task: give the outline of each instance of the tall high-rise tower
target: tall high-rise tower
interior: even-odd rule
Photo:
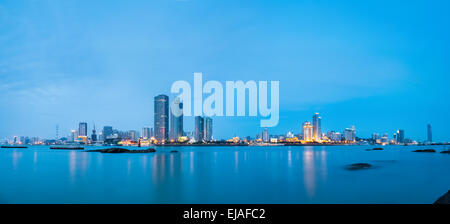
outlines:
[[[307,142],[312,142],[313,140],[313,127],[310,122],[304,122],[302,127],[303,129],[303,140]]]
[[[151,132],[151,128],[147,127],[143,127],[145,128],[142,128],[142,138],[146,139],[150,139],[152,136]]]
[[[204,118],[200,116],[196,116],[195,119],[195,126],[194,135],[194,139],[196,142],[200,142],[204,140]]]
[[[173,101],[170,107],[170,141],[178,141],[178,140],[182,135],[183,137],[183,103],[180,102],[180,98],[176,97]]]
[[[213,131],[212,126],[212,118],[208,117],[206,117],[205,120],[205,132],[204,137],[205,141],[211,141],[212,139],[212,135]]]
[[[113,136],[113,127],[111,126],[104,126],[103,129],[102,133],[103,139],[100,140],[106,141],[112,134]]]
[[[94,129],[93,127],[91,138],[92,142],[97,142],[97,137],[95,125],[94,123]]]
[[[320,141],[322,139],[321,124],[321,116],[320,118],[319,113],[315,113],[313,117],[313,140],[316,141]]]
[[[155,134],[155,138],[159,143],[168,141],[169,127],[169,107],[168,105],[169,97],[165,95],[159,95],[154,98],[154,122]]]
[[[87,131],[87,123],[85,122],[81,122],[80,121],[79,126],[78,136],[82,136],[86,137],[88,136]]]
[[[267,128],[264,128],[264,130],[262,134],[262,141],[265,142],[269,142],[269,133]]]
[[[397,133],[397,143],[405,143],[405,137],[404,130],[398,130]]]

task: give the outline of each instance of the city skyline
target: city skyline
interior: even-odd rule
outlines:
[[[311,3],[297,2],[282,5],[268,2],[259,3],[190,1],[140,2],[129,3],[117,2],[47,1],[38,4],[34,2],[4,1],[0,6],[3,33],[0,42],[0,139],[17,135],[54,138],[57,124],[61,136],[74,130],[80,122],[96,123],[99,129],[105,125],[111,125],[121,130],[139,130],[143,127],[154,127],[152,97],[163,93],[174,99],[169,93],[171,84],[178,80],[190,80],[193,72],[202,72],[204,80],[276,80],[280,82],[280,120],[278,126],[269,129],[271,133],[301,132],[304,120],[311,121],[311,115],[319,111],[322,116],[322,129],[341,132],[355,124],[359,136],[368,138],[374,133],[393,135],[398,130],[405,130],[406,136],[419,141],[428,141],[426,124],[432,124],[434,142],[449,141],[447,131],[450,107],[447,101],[450,68],[447,61],[449,49],[447,42],[450,32],[444,28],[450,19],[446,9],[450,3],[428,4],[426,0],[407,4],[388,1]],[[214,135],[225,139],[234,136],[253,136],[263,130],[258,125],[260,118],[234,117],[214,117]],[[184,117],[184,130],[194,130],[195,117]]]
[[[99,142],[111,144],[116,144],[119,142],[132,143],[126,141],[134,141],[137,145],[142,140],[152,139],[159,143],[170,143],[185,142],[196,143],[216,141],[257,141],[277,143],[281,142],[290,143],[300,142],[305,143],[357,143],[361,141],[373,144],[397,144],[446,143],[444,142],[432,142],[432,129],[431,124],[427,124],[427,141],[422,141],[405,137],[405,130],[399,128],[390,138],[388,133],[381,134],[374,131],[370,137],[361,137],[356,135],[356,129],[354,125],[349,128],[342,129],[342,133],[335,130],[322,130],[321,125],[322,116],[316,112],[312,117],[312,122],[306,121],[302,124],[300,133],[297,133],[289,131],[285,134],[275,133],[277,134],[270,133],[266,127],[261,134],[257,133],[255,137],[235,135],[227,140],[226,138],[213,138],[212,117],[195,116],[194,130],[191,132],[185,132],[183,128],[184,124],[183,117],[183,104],[177,96],[168,107],[169,96],[161,94],[154,97],[155,109],[154,114],[155,120],[160,120],[154,124],[156,128],[146,127],[142,127],[141,133],[135,130],[122,131],[109,126],[104,126],[102,132],[97,136],[94,122],[91,135],[88,134],[88,122],[79,122],[78,130],[72,130],[68,136],[59,138],[59,125],[56,125],[56,142],[64,139],[69,142],[95,143]],[[20,135],[22,136],[15,136],[6,143],[13,144],[41,144],[53,139],[43,139]],[[152,131],[155,129],[160,130],[159,133]],[[30,139],[36,139],[31,142]]]

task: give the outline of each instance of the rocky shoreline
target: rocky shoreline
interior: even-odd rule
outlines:
[[[434,153],[437,151],[433,149],[422,149],[424,150],[418,149],[420,150],[415,150],[411,152],[421,152]]]
[[[142,150],[130,150],[122,148],[108,148],[108,149],[90,150],[85,151],[88,152],[93,152],[110,153],[152,153],[157,151],[153,148],[150,148]]]
[[[434,204],[446,204],[446,205],[450,204],[450,189],[447,193],[442,196],[436,201],[435,200]]]

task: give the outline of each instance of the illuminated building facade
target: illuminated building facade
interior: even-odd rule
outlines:
[[[321,125],[321,116],[320,118],[319,113],[315,113],[313,117],[313,140],[316,141],[320,142],[322,138]]]
[[[303,125],[303,140],[307,142],[312,142],[313,140],[313,127],[310,122],[304,122]]]
[[[76,130],[71,130],[70,139],[71,142],[75,142],[78,136],[78,134]]]
[[[196,116],[195,119],[195,125],[194,138],[195,142],[202,142],[204,139],[204,118],[200,116]]]
[[[79,123],[79,127],[78,136],[80,137],[84,137],[88,136],[87,131],[87,123],[85,122],[81,122]]]
[[[131,131],[128,131],[127,135],[127,139],[132,141],[136,141],[137,139],[137,131],[133,130],[129,130]]]
[[[147,127],[143,127],[145,128],[142,128],[142,138],[145,139],[150,139],[152,136],[151,132],[151,128]]]
[[[103,136],[102,140],[105,141],[113,135],[113,130],[112,126],[105,126],[103,127],[102,136]]]
[[[397,143],[405,143],[405,139],[404,130],[398,130],[397,133],[396,137]]]
[[[212,128],[212,118],[208,117],[206,117],[205,120],[205,131],[204,135],[205,135],[204,137],[205,141],[209,142],[210,141],[212,140],[213,129]]]
[[[344,131],[344,140],[347,142],[355,142],[356,140],[356,131],[354,126],[350,127],[352,128],[346,128]]]
[[[269,129],[265,128],[262,134],[262,138],[263,142],[269,142],[269,135],[268,130]]]
[[[170,141],[178,141],[179,138],[183,136],[183,103],[180,102],[180,98],[176,97],[172,103],[171,105],[170,116]]]
[[[155,135],[155,139],[160,143],[166,142],[168,140],[169,121],[169,108],[168,103],[169,99],[168,96],[164,95],[159,95],[154,98],[154,121]]]
[[[98,138],[97,140],[96,128],[95,130],[95,123],[94,125],[94,129],[93,127],[91,138],[92,142],[97,142]]]

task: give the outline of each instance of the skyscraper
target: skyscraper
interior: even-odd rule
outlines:
[[[179,138],[183,136],[183,105],[180,101],[180,97],[176,97],[173,101],[171,105],[170,116],[170,141],[178,141]]]
[[[302,127],[303,129],[303,140],[307,142],[312,142],[313,140],[313,127],[310,122],[306,121],[307,122],[304,122]]]
[[[87,123],[85,122],[81,122],[79,123],[79,127],[78,136],[88,137],[86,136],[88,136],[87,131]]]
[[[195,124],[194,139],[196,142],[200,142],[204,140],[204,118],[200,116],[196,116],[195,119]]]
[[[143,127],[145,128],[142,128],[142,138],[146,139],[150,139],[152,136],[151,132],[151,128],[147,127]]]
[[[113,128],[110,126],[104,126],[103,129],[102,134],[103,138],[102,140],[104,141],[108,139],[112,134],[113,136]]]
[[[320,118],[319,113],[315,113],[313,117],[313,140],[316,141],[320,141],[322,139],[321,124],[321,116]]]
[[[76,130],[71,130],[70,138],[68,139],[72,142],[75,142],[76,138],[77,140],[78,134]]]
[[[94,125],[94,129],[93,127],[91,138],[92,142],[96,142],[97,140],[97,136],[95,127],[95,123]]]
[[[268,130],[269,129],[265,128],[262,134],[262,138],[263,142],[269,142],[269,135]]]
[[[397,143],[405,143],[405,139],[404,130],[398,130],[397,133]]]
[[[128,139],[132,141],[136,141],[137,139],[137,131],[133,130],[131,130],[127,132],[127,139]]]
[[[430,124],[428,124],[427,127],[427,142],[432,143],[432,128]]]
[[[350,127],[352,128],[346,128],[344,131],[344,137],[345,141],[350,142],[354,142],[356,139],[356,131],[354,126]]]
[[[159,143],[168,141],[169,127],[169,108],[168,103],[169,97],[165,95],[159,95],[154,98],[154,122],[155,134],[155,138]]]
[[[213,129],[212,128],[212,118],[208,117],[206,117],[205,120],[205,141],[209,142],[210,141],[212,140]]]

